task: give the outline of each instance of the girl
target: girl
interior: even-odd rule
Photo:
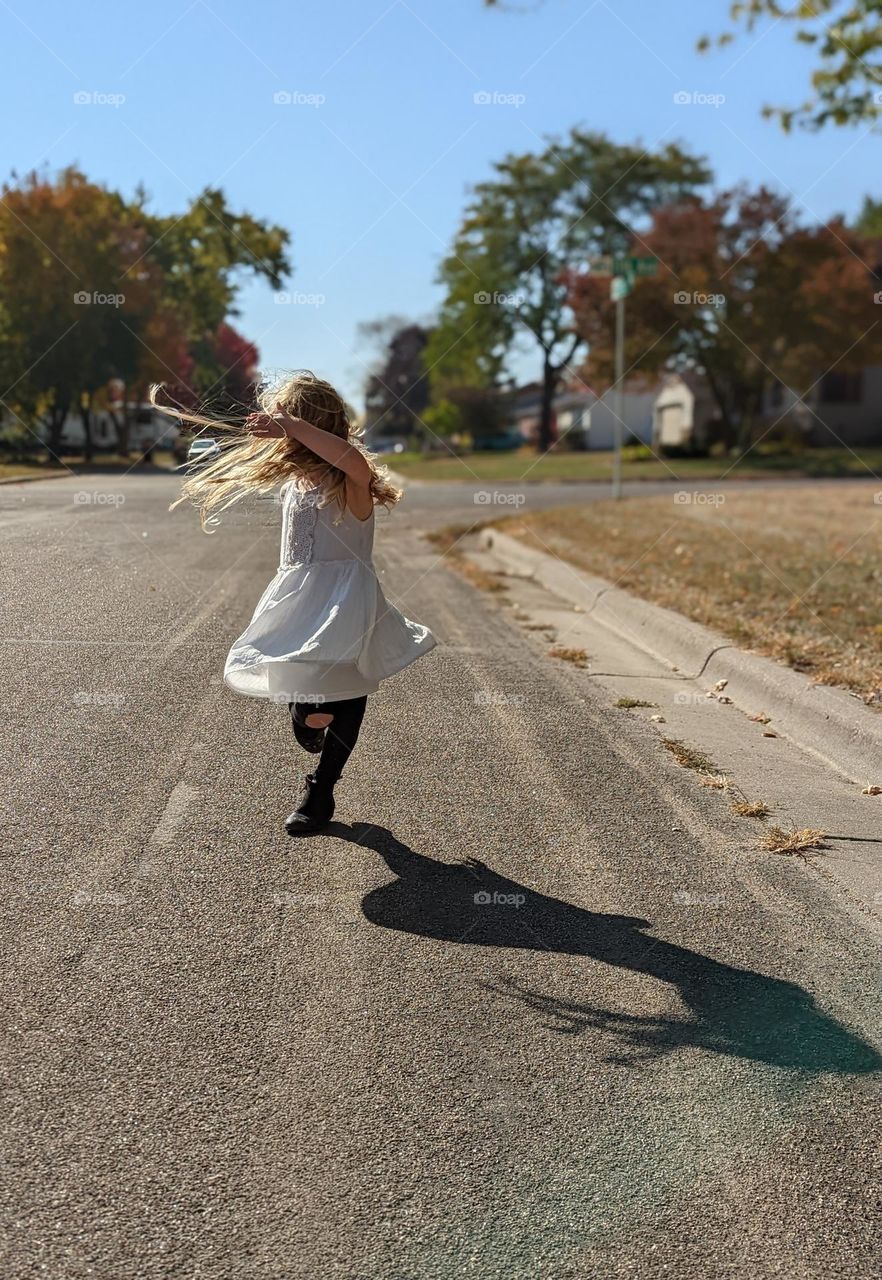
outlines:
[[[225,683],[237,692],[288,704],[295,738],[306,751],[320,756],[317,767],[307,776],[300,804],[286,819],[287,831],[295,836],[319,830],[330,822],[335,806],[333,790],[356,743],[369,696],[383,680],[431,650],[436,643],[428,628],[405,618],[383,595],[372,561],[375,506],[392,507],[402,496],[381,466],[360,446],[346,405],[333,386],[306,371],[260,390],[259,409],[244,421],[249,438],[224,447],[219,459],[187,477],[175,506],[188,499],[199,506],[203,527],[216,522],[217,515],[247,493],[267,492],[281,481],[282,533],[279,569],[258,602],[250,623],[229,652],[224,671]],[[198,415],[174,411],[180,419],[217,430],[231,429]]]

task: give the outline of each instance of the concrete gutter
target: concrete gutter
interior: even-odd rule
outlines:
[[[700,678],[710,686],[722,679],[728,680],[725,691],[735,706],[749,714],[768,713],[777,731],[857,783],[878,782],[882,764],[882,714],[874,713],[845,691],[817,684],[772,660],[739,649],[725,637],[666,608],[639,599],[613,585],[491,527],[480,532],[480,541],[512,575],[530,578],[617,635],[646,652],[688,680]]]

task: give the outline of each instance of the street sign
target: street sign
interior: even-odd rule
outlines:
[[[631,281],[622,275],[617,275],[612,278],[610,294],[611,300],[616,301],[623,300],[631,291]]]
[[[613,258],[609,255],[601,255],[592,257],[588,259],[589,264],[593,273],[601,275],[613,275]]]
[[[655,257],[643,256],[629,256],[613,258],[613,270],[615,274],[625,276],[631,279],[642,277],[654,276],[658,269],[658,261]]]

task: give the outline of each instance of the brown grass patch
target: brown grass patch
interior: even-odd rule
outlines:
[[[585,649],[562,646],[554,646],[548,650],[548,655],[557,659],[568,662],[579,668],[585,668],[588,664],[588,655]]]
[[[764,801],[760,800],[754,801],[740,800],[732,803],[730,807],[733,813],[738,816],[750,818],[765,818],[772,812],[771,807]]]
[[[655,708],[658,704],[646,700],[630,697],[620,697],[614,704],[616,708],[625,709],[648,708]]]
[[[818,829],[795,829],[787,830],[776,826],[770,828],[761,843],[761,847],[772,852],[783,854],[803,854],[811,850],[823,849],[826,833]]]
[[[712,774],[707,774],[700,776],[699,781],[701,785],[713,789],[724,791],[728,790],[731,785],[731,781],[726,775]]]
[[[882,637],[877,604],[882,584],[882,506],[873,502],[878,483],[851,482],[819,489],[808,482],[752,492],[719,490],[720,504],[673,501],[676,489],[691,490],[685,480],[664,496],[582,504],[513,517],[499,526],[539,549],[551,552],[634,593],[724,633],[736,643],[779,660],[818,682],[837,684],[857,692],[868,704],[882,706]]]
[[[679,740],[663,738],[662,742],[665,747],[674,757],[678,764],[685,768],[707,775],[714,775],[718,773],[716,767],[710,759],[699,750]]]

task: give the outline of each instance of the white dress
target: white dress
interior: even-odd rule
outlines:
[[[347,508],[343,512],[336,501],[320,507],[321,488],[303,491],[290,482],[281,492],[283,508],[280,568],[259,600],[250,623],[231,648],[224,669],[225,684],[240,693],[286,703],[297,699],[338,700],[374,693],[381,682],[436,646],[429,628],[407,619],[385,599],[372,561],[374,513],[362,522]]]

